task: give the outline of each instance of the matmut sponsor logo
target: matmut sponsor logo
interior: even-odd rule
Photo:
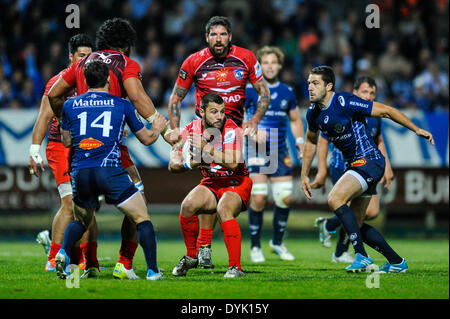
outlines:
[[[90,99],[86,100],[82,99],[77,99],[73,101],[73,107],[87,107],[106,106],[114,106],[114,99],[110,98],[112,99]]]
[[[91,137],[84,139],[81,142],[80,140],[79,146],[81,149],[88,150],[94,149],[104,145],[104,143]]]
[[[365,108],[368,108],[369,106],[369,104],[357,102],[355,101],[350,101],[350,105],[353,105]]]

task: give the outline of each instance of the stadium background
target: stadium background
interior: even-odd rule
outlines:
[[[142,66],[144,87],[161,113],[167,114],[166,105],[182,61],[190,54],[204,47],[204,26],[211,15],[226,15],[232,20],[233,43],[254,50],[266,44],[280,46],[286,54],[286,61],[280,78],[295,89],[303,119],[308,105],[306,80],[309,70],[315,65],[328,64],[336,71],[336,91],[350,91],[355,77],[365,74],[375,77],[378,85],[377,100],[396,107],[407,113],[416,123],[432,132],[436,139],[436,147],[432,147],[392,122],[383,120],[384,136],[396,178],[388,193],[379,187],[382,200],[382,215],[373,222],[391,236],[448,236],[448,194],[449,140],[448,37],[448,0],[421,1],[341,1],[337,2],[288,0],[240,1],[157,1],[153,0],[107,1],[13,1],[1,0],[0,8],[0,237],[33,238],[37,232],[49,226],[60,202],[49,167],[39,179],[29,177],[27,166],[32,127],[37,116],[40,98],[47,80],[68,64],[67,41],[73,34],[84,32],[95,38],[95,31],[104,20],[116,16],[128,18],[138,32],[138,42],[131,56]],[[169,147],[161,141],[148,148],[141,146],[133,136],[126,141],[143,178],[151,212],[159,238],[179,237],[178,210],[182,199],[201,177],[198,172],[181,175],[171,175],[166,171]],[[307,203],[300,190],[298,177],[300,164],[296,159],[295,148],[291,148],[295,175],[294,208],[290,217],[287,237],[298,238],[316,234],[312,227],[315,216],[330,216],[326,206],[326,196],[332,185],[328,179],[325,189],[316,192],[313,203]],[[119,234],[121,215],[111,207],[103,206],[98,215],[100,236],[116,238]],[[67,29],[65,8],[71,2],[80,7],[80,29]],[[366,5],[376,3],[380,10],[380,28],[366,28],[365,21],[367,17]],[[195,100],[193,87],[183,103],[182,125],[192,119]],[[270,236],[271,214],[266,212],[263,235]],[[244,234],[248,216],[244,213],[239,218]],[[45,154],[45,142],[40,153]]]

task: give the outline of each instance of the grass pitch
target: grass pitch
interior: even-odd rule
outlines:
[[[249,254],[249,242],[244,240],[242,248],[242,266],[247,276],[243,278],[227,279],[222,278],[227,269],[227,253],[222,238],[213,238],[213,261],[216,266],[214,270],[194,269],[189,271],[186,277],[178,278],[172,276],[171,271],[185,252],[183,240],[162,240],[158,242],[158,264],[165,277],[165,281],[151,282],[144,279],[134,281],[128,280],[121,281],[112,279],[112,271],[117,260],[120,241],[99,241],[98,255],[101,266],[105,267],[99,279],[81,279],[78,288],[68,288],[65,280],[58,279],[56,274],[43,272],[46,259],[43,248],[35,242],[0,242],[0,299],[214,299],[411,299],[449,299],[449,240],[433,240],[423,239],[417,240],[403,239],[389,240],[390,244],[408,261],[409,271],[403,274],[382,274],[378,279],[374,277],[368,278],[369,273],[349,274],[344,271],[345,264],[330,263],[332,250],[322,247],[318,240],[306,239],[286,239],[285,244],[297,259],[291,262],[281,261],[278,256],[270,252],[267,239],[263,241],[263,249],[266,259],[265,263],[251,264]],[[137,273],[141,278],[145,278],[146,268],[142,249],[138,248],[134,263]],[[384,263],[384,257],[368,247],[368,252],[378,266]]]

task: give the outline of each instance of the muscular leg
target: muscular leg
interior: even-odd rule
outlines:
[[[263,212],[266,204],[268,189],[267,183],[268,179],[266,175],[260,174],[251,174],[250,177],[253,182],[253,186],[251,195],[251,199],[248,211],[249,218],[249,222],[251,241],[251,247],[261,247],[260,242],[260,234],[263,224]]]
[[[222,221],[221,225],[229,259],[229,267],[236,266],[240,271],[242,268],[240,263],[241,257],[241,233],[239,225],[236,219],[240,212],[242,203],[241,197],[236,193],[228,191],[222,196],[217,205],[217,212]]]
[[[72,194],[65,196],[61,198],[61,206],[54,218],[52,224],[52,230],[50,251],[48,257],[48,261],[54,259],[62,244],[64,236],[64,232],[69,223],[73,221],[72,198]]]
[[[199,224],[197,214],[210,214],[214,213],[217,205],[217,201],[214,195],[206,186],[198,185],[190,192],[182,202],[179,220],[187,251],[186,255],[192,258],[196,258],[197,250],[196,244],[199,231]]]
[[[122,240],[119,255],[118,263],[122,263],[127,270],[131,269],[134,256],[138,246],[138,238],[136,224],[125,215],[121,227],[121,234]],[[145,196],[143,184],[138,171],[135,165],[130,166],[125,169],[135,185],[140,191],[144,199],[145,205],[148,203]]]
[[[365,209],[362,211],[354,211],[346,204],[351,200],[358,196],[362,193],[362,187],[357,178],[350,174],[346,173],[336,183],[328,196],[328,203],[333,212],[337,215],[340,220],[342,225],[354,247],[355,252],[367,257],[367,254],[364,247],[359,226],[363,223],[359,224],[363,219],[365,213]]]
[[[365,214],[365,220],[370,220],[374,219],[378,216],[379,212],[379,196],[377,195],[373,195],[370,201]]]

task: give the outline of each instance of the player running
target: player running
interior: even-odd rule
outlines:
[[[60,116],[63,102],[62,97],[65,93],[75,87],[80,95],[88,90],[84,77],[83,68],[92,61],[105,61],[110,71],[110,84],[109,93],[124,98],[128,97],[140,115],[151,124],[156,117],[163,117],[156,110],[151,99],[146,93],[141,82],[141,70],[138,63],[128,57],[131,49],[134,45],[136,40],[136,32],[127,19],[114,18],[105,21],[99,28],[96,34],[96,43],[98,51],[91,53],[84,59],[74,64],[62,72],[60,79],[56,82],[49,93],[50,104],[56,115]],[[138,279],[132,268],[132,262],[137,246],[138,239],[135,225],[125,216],[123,222],[121,231],[122,240],[119,259],[112,275],[116,278]],[[125,146],[121,144],[122,163],[129,173],[135,184],[143,194],[144,189],[139,175]],[[170,130],[164,130],[163,135],[166,141],[172,142]]]
[[[287,223],[293,187],[292,170],[290,164],[289,152],[286,141],[287,118],[290,122],[290,127],[296,140],[296,145],[299,155],[302,155],[304,130],[295,95],[291,87],[279,81],[278,76],[284,62],[284,53],[277,47],[265,46],[257,51],[257,58],[261,65],[263,76],[270,90],[271,100],[268,110],[258,126],[258,136],[262,131],[268,137],[264,144],[257,144],[252,138],[248,138],[246,144],[246,159],[253,185],[249,210],[249,223],[251,239],[250,257],[252,262],[264,262],[265,258],[260,243],[260,233],[263,223],[263,215],[268,193],[268,181],[270,181],[275,205],[273,219],[273,235],[269,245],[273,251],[283,260],[295,260],[294,256],[290,253],[282,241]],[[253,88],[248,87],[246,91],[246,115],[250,119],[255,111],[258,100],[258,96]]]
[[[55,271],[55,256],[57,252],[61,247],[65,228],[73,220],[72,201],[72,192],[69,163],[69,149],[65,148],[61,141],[58,122],[49,104],[48,93],[53,84],[58,80],[60,73],[51,78],[47,83],[41,102],[39,114],[32,131],[32,144],[29,150],[30,157],[29,162],[29,167],[30,173],[39,176],[39,170],[44,171],[44,167],[43,160],[40,154],[40,147],[48,131],[48,141],[46,149],[46,155],[48,163],[54,176],[61,202],[60,208],[53,219],[51,229],[40,232],[37,237],[37,241],[43,245],[48,255],[47,261],[45,267],[45,271]],[[76,247],[78,257],[77,260],[82,267],[98,267],[98,263],[96,253],[96,246],[97,230],[95,220],[83,237],[81,247],[83,254],[79,253],[80,247]],[[82,59],[92,52],[93,43],[90,37],[85,34],[77,34],[70,38],[68,45],[70,65]],[[74,90],[65,95],[64,99],[72,97],[76,95],[76,91]],[[83,264],[84,255],[88,257],[85,261],[88,264]]]
[[[378,148],[386,159],[386,165],[383,177],[380,182],[385,182],[385,188],[388,189],[394,176],[388,157],[381,131],[381,119],[374,117],[366,117],[368,129]],[[322,133],[319,138],[317,149],[318,169],[315,179],[311,184],[312,189],[319,188],[324,184],[327,173],[327,166],[326,162],[329,144],[327,139]],[[354,84],[353,94],[365,100],[371,101],[375,101],[377,87],[374,79],[367,76],[362,76],[357,79]],[[315,224],[319,228],[320,234],[320,240],[325,247],[331,247],[331,234],[336,232],[337,227],[340,225],[339,217],[335,216],[331,218],[320,217],[316,219]],[[332,255],[332,262],[352,263],[353,259],[348,252],[349,241],[344,230],[340,227],[338,240],[335,251]],[[333,184],[342,176],[346,168],[342,153],[337,148],[333,146],[330,164],[330,174]],[[370,200],[365,215],[365,220],[371,220],[377,217],[379,212],[379,197],[375,193]]]
[[[219,94],[224,100],[226,117],[231,119],[240,127],[244,127],[244,135],[252,135],[256,134],[257,125],[263,117],[270,102],[270,94],[266,84],[263,79],[260,65],[253,53],[246,49],[231,44],[232,37],[231,24],[228,18],[220,16],[213,16],[207,23],[205,37],[208,47],[192,54],[183,62],[169,101],[168,111],[170,126],[175,132],[179,132],[181,114],[180,110],[182,101],[185,97],[191,85],[195,83],[197,104],[195,110],[196,116],[201,116],[200,107],[201,98],[206,94],[211,93]],[[198,240],[197,244],[199,263],[200,268],[210,268],[214,267],[211,260],[211,244],[216,215],[201,215],[199,224],[197,216],[193,216],[193,223],[201,228],[197,233]],[[248,82],[252,84],[259,97],[253,117],[248,122],[243,123],[244,117],[245,89]]]
[[[169,165],[169,171],[179,173],[196,168],[200,169],[204,177],[198,185],[183,199],[179,218],[187,253],[174,268],[172,274],[176,276],[185,276],[188,270],[195,267],[198,261],[196,245],[198,231],[197,214],[218,214],[229,259],[229,268],[223,277],[232,278],[245,276],[241,266],[241,233],[239,225],[235,218],[248,207],[252,185],[252,181],[248,176],[248,171],[243,160],[242,147],[242,136],[240,127],[230,119],[226,118],[224,101],[218,94],[208,93],[201,98],[200,105],[200,113],[201,119],[194,120],[186,126],[181,135],[185,143],[180,150],[181,142],[172,150]]]
[[[335,93],[334,88],[335,79],[333,68],[326,66],[320,66],[312,69],[308,78],[308,88],[311,104],[306,115],[308,126],[304,149],[301,176],[302,190],[308,199],[312,200],[312,190],[308,176],[312,161],[315,155],[319,129],[342,153],[346,164],[346,171],[334,186],[328,195],[328,205],[339,219],[355,250],[355,261],[345,269],[349,272],[356,272],[373,269],[374,264],[371,258],[366,253],[363,242],[384,255],[388,261],[378,270],[383,273],[405,272],[408,267],[405,259],[399,256],[389,245],[377,230],[364,222],[366,210],[372,195],[376,194],[376,186],[383,176],[385,169],[385,158],[377,147],[367,128],[366,117],[370,116],[390,119],[411,130],[421,137],[426,138],[434,146],[433,136],[428,132],[416,126],[406,115],[392,107],[377,102],[367,101],[345,92]],[[351,199],[351,205],[347,204]]]
[[[62,141],[66,147],[74,147],[74,153],[72,163],[72,178],[74,210],[75,220],[68,225],[65,231],[62,246],[55,258],[57,275],[61,278],[65,278],[69,272],[70,256],[72,247],[81,237],[91,222],[98,204],[98,195],[104,195],[107,203],[114,205],[136,224],[139,242],[143,248],[147,266],[146,280],[159,280],[163,278],[157,267],[157,259],[156,238],[153,226],[148,215],[146,206],[142,195],[130,179],[127,173],[122,167],[119,147],[122,137],[125,122],[141,143],[149,145],[155,142],[164,128],[168,125],[163,117],[158,117],[153,121],[152,130],[146,129],[135,113],[135,109],[131,103],[114,95],[109,94],[109,70],[106,64],[100,61],[93,61],[85,65],[84,71],[86,83],[89,89],[86,93],[65,102],[63,107],[61,127]]]

